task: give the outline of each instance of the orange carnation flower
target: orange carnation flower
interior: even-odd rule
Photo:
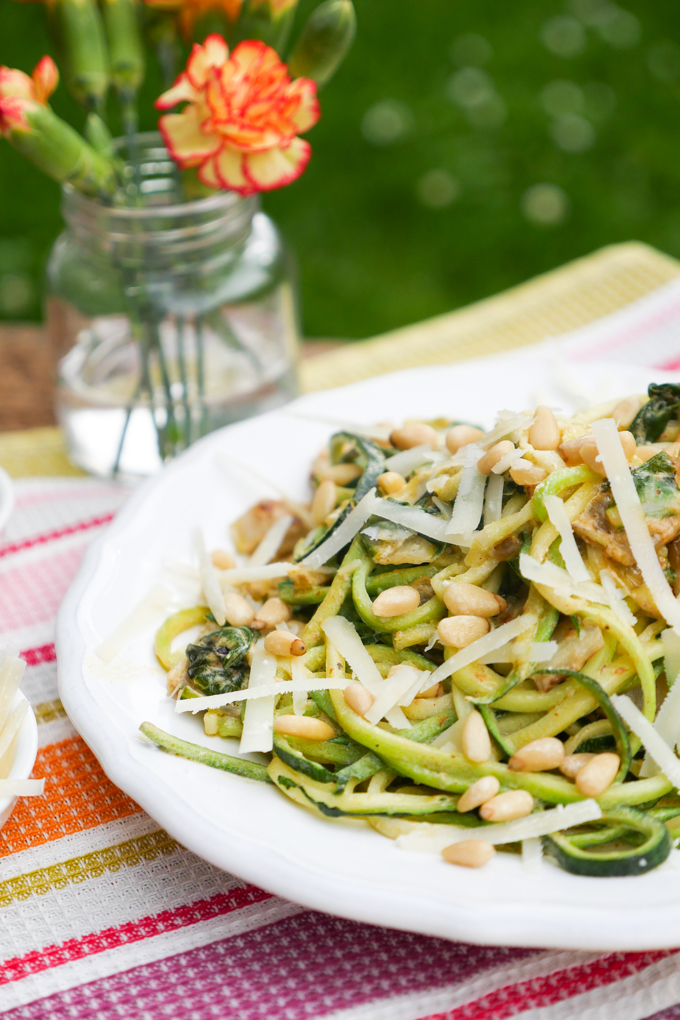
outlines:
[[[209,187],[231,189],[243,195],[274,189],[292,182],[303,172],[311,154],[311,147],[297,135],[311,128],[320,117],[315,81],[303,78],[292,80],[275,50],[256,40],[243,41],[230,53],[222,36],[213,34],[207,37],[203,45],[194,45],[185,70],[170,89],[155,102],[158,109],[168,109],[183,101],[188,104],[181,113],[163,115],[159,121],[159,127],[170,153],[181,168],[198,167],[198,177]]]
[[[25,114],[37,104],[44,106],[58,85],[59,74],[53,59],[46,54],[38,63],[30,76],[18,69],[0,66],[0,133],[4,133],[13,127],[29,130]]]

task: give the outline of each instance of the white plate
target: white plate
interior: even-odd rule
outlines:
[[[545,863],[537,877],[523,870],[517,857],[500,854],[480,872],[456,868],[435,857],[408,854],[360,823],[336,824],[315,818],[272,788],[165,754],[138,738],[138,725],[146,719],[179,736],[235,753],[237,744],[204,737],[199,718],[175,714],[152,654],[153,624],[125,649],[124,656],[136,669],[101,672],[92,653],[158,580],[164,558],[193,561],[192,530],[201,522],[210,548],[225,545],[228,524],[256,500],[273,494],[251,476],[219,466],[221,456],[247,463],[295,498],[308,496],[309,463],[334,428],[306,415],[363,423],[439,414],[490,425],[497,409],[534,407],[536,400],[569,410],[574,407],[563,387],[574,389],[566,368],[530,351],[502,358],[396,373],[335,390],[303,397],[285,409],[242,422],[207,437],[134,494],[105,534],[91,546],[61,609],[57,629],[60,694],[68,714],[111,778],[182,844],[220,868],[306,906],[361,921],[477,943],[631,951],[680,945],[680,873],[669,865],[637,878],[601,880],[574,876]],[[670,377],[645,368],[591,362],[577,369],[587,380],[589,397],[603,399],[645,390],[649,382]]]
[[[9,777],[13,779],[26,779],[30,777],[37,756],[38,744],[37,724],[33,710],[29,704],[18,734],[15,758]],[[0,829],[6,823],[15,807],[18,798],[14,797],[0,798]],[[15,710],[21,701],[27,700],[21,691],[17,691],[12,702],[11,711]]]

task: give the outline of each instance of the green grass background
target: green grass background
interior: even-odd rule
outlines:
[[[355,338],[371,335],[466,304],[609,243],[638,238],[680,257],[680,9],[672,0],[627,0],[625,7],[636,23],[604,0],[512,0],[355,0],[359,25],[356,44],[339,74],[321,94],[323,118],[309,135],[314,154],[306,174],[292,186],[266,196],[263,204],[282,226],[298,257],[306,336]],[[40,318],[43,266],[51,243],[60,229],[58,188],[0,141],[0,318]],[[49,47],[42,4],[0,0],[0,62],[29,70]],[[454,43],[470,32],[482,37],[490,44],[484,70],[498,115],[495,124],[479,124],[474,111],[455,100],[455,76],[467,62]],[[555,80],[574,82],[589,96],[605,94],[610,110],[585,102],[575,128],[591,134],[590,148],[566,152],[554,138],[555,118],[546,110],[543,89]],[[558,222],[541,225],[526,215],[526,190],[541,182],[559,186],[566,213]],[[580,52],[561,56],[545,44],[546,22],[559,16],[571,18],[571,32],[581,33]],[[403,131],[391,141],[377,139],[369,124],[386,100],[396,104]],[[423,177],[433,170],[444,171],[450,201],[436,208],[423,202]],[[153,64],[144,89],[142,126],[153,127],[152,101],[161,89]],[[56,110],[80,127],[84,117],[61,85],[52,102]],[[625,21],[623,34],[612,37],[596,23],[605,6],[606,16]],[[301,0],[300,15],[314,6],[313,0]]]

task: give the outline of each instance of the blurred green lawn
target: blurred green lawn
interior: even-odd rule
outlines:
[[[323,118],[309,136],[314,154],[306,174],[294,185],[265,197],[265,208],[279,221],[297,254],[300,270],[306,336],[355,338],[374,334],[466,304],[611,242],[638,238],[680,257],[680,9],[670,0],[627,0],[625,9],[605,0],[533,0],[457,2],[450,0],[355,0],[359,22],[357,41],[341,72],[321,94]],[[43,264],[59,228],[58,189],[0,141],[0,318],[40,318]],[[42,4],[0,0],[0,62],[29,70],[49,47]],[[151,103],[161,86],[153,67],[145,88],[143,127],[154,126]],[[61,86],[52,104],[79,127],[83,116]],[[313,0],[301,0],[301,14],[314,6]]]

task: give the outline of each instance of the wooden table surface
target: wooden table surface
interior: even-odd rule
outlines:
[[[56,424],[54,409],[54,363],[53,354],[43,327],[35,324],[13,324],[5,323],[0,325],[0,432],[22,430]],[[340,346],[338,341],[308,341],[303,344],[303,358],[309,358]]]

